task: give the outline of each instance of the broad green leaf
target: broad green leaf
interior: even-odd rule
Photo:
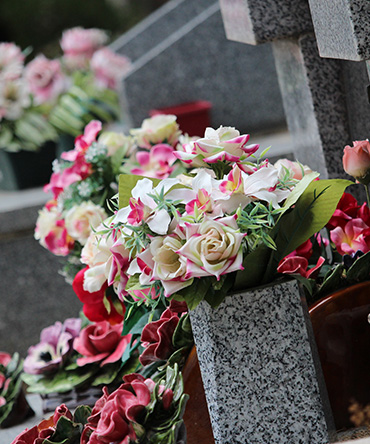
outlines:
[[[347,277],[348,283],[352,283],[361,282],[370,279],[370,251],[364,255],[358,258],[352,265],[347,272]]]
[[[126,311],[123,327],[122,336],[129,334],[131,330],[136,324],[140,319],[148,313],[146,308],[142,305],[132,305],[129,310]]]
[[[273,278],[280,260],[293,251],[325,226],[332,216],[343,193],[347,186],[352,185],[351,181],[336,179],[330,180],[321,180],[311,182],[295,204],[291,211],[284,214],[272,231],[270,236],[274,238],[277,247],[277,251],[272,251],[270,260],[268,264],[266,272],[263,279],[263,283],[270,282]]]
[[[318,177],[319,177],[319,173],[315,172],[311,172],[311,173],[305,175],[297,184],[293,189],[292,191],[284,203],[283,208],[283,210],[280,216],[280,217],[290,208],[296,203],[299,198],[304,192],[310,183]]]
[[[319,292],[317,294],[315,300],[329,294],[343,287],[345,284],[343,277],[344,268],[343,264],[338,264],[334,269],[330,271],[330,273],[326,275],[323,283],[320,288]]]

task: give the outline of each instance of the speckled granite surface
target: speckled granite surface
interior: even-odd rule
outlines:
[[[294,141],[294,154],[299,161],[320,172],[322,178],[329,178],[346,177],[342,165],[343,146],[351,143],[346,96],[346,87],[343,81],[341,61],[329,59],[323,59],[319,56],[314,34],[307,34],[298,39],[288,39],[274,42],[273,46],[280,87],[289,129]]]
[[[329,430],[333,430],[330,412],[327,407],[325,394],[320,396],[319,384],[311,351],[309,335],[305,325],[307,310],[302,308],[298,286],[294,280],[283,284],[232,295],[216,310],[212,309],[203,301],[190,315],[215,438],[217,444],[317,444],[329,442]]]
[[[370,59],[370,2],[367,0],[332,0],[328,1],[316,0],[309,0],[315,32],[317,38],[319,50],[322,57],[338,58],[349,60],[363,60]]]
[[[298,35],[312,30],[312,23],[308,4],[306,0],[265,0],[261,1],[251,0],[220,0],[220,4],[227,36],[231,40],[252,44],[257,44]]]

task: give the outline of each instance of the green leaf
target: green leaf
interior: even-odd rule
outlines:
[[[211,286],[211,278],[195,278],[192,284],[184,289],[173,295],[173,298],[180,301],[185,300],[188,306],[189,310],[193,310],[205,297],[207,293]]]
[[[144,176],[135,175],[131,175],[121,174],[119,177],[119,208],[122,208],[128,206],[131,195],[132,190],[136,185],[138,181],[145,178]],[[153,183],[153,187],[159,184],[161,180],[153,178],[149,178]]]
[[[73,420],[75,423],[86,424],[88,418],[91,414],[92,409],[89,406],[83,405],[79,406],[78,406],[75,411],[73,416]]]
[[[300,197],[291,211],[284,214],[272,231],[270,236],[274,238],[278,250],[272,252],[270,260],[265,274],[263,279],[263,283],[271,282],[275,274],[279,261],[302,244],[313,235],[321,230],[327,224],[335,210],[340,199],[347,186],[352,185],[351,181],[336,179],[329,180],[312,181]]]
[[[172,342],[175,348],[175,349],[185,347],[190,347],[193,343],[193,337],[190,320],[189,313],[185,315],[181,316],[175,330],[172,338]]]
[[[347,272],[347,279],[349,284],[354,284],[352,283],[361,282],[370,279],[370,251],[357,259],[352,265]]]
[[[317,294],[317,298],[319,298],[329,294],[343,287],[345,284],[343,276],[344,268],[344,264],[339,264],[326,275],[318,293]]]
[[[297,184],[293,189],[292,191],[284,203],[283,208],[283,210],[280,217],[297,202],[297,201],[307,188],[310,183],[319,176],[319,173],[315,172],[311,172],[311,173],[305,175]]]
[[[61,416],[58,421],[56,429],[53,435],[49,438],[43,441],[43,444],[60,444],[64,443],[73,444],[77,444],[80,442],[80,438],[83,428],[81,424],[74,423],[64,416]]]
[[[136,304],[131,306],[129,310],[126,311],[123,326],[122,336],[124,336],[130,333],[132,328],[133,328],[142,317],[147,315],[148,313],[147,309],[142,305],[136,305]]]

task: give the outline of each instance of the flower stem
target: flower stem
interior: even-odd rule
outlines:
[[[365,185],[364,183],[365,191],[366,189],[367,203],[370,208],[370,196],[369,189],[368,185]]]

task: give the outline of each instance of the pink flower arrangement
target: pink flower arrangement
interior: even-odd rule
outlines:
[[[67,78],[62,72],[61,65],[59,60],[48,60],[44,55],[39,55],[26,66],[26,78],[30,90],[34,97],[36,103],[41,104],[47,102],[52,102],[56,100],[62,92],[66,91],[67,85]]]
[[[78,68],[84,68],[97,50],[107,43],[108,37],[104,31],[95,28],[87,29],[76,27],[71,29],[64,31],[60,43],[62,49],[64,53],[65,60],[68,66],[75,69]]]

